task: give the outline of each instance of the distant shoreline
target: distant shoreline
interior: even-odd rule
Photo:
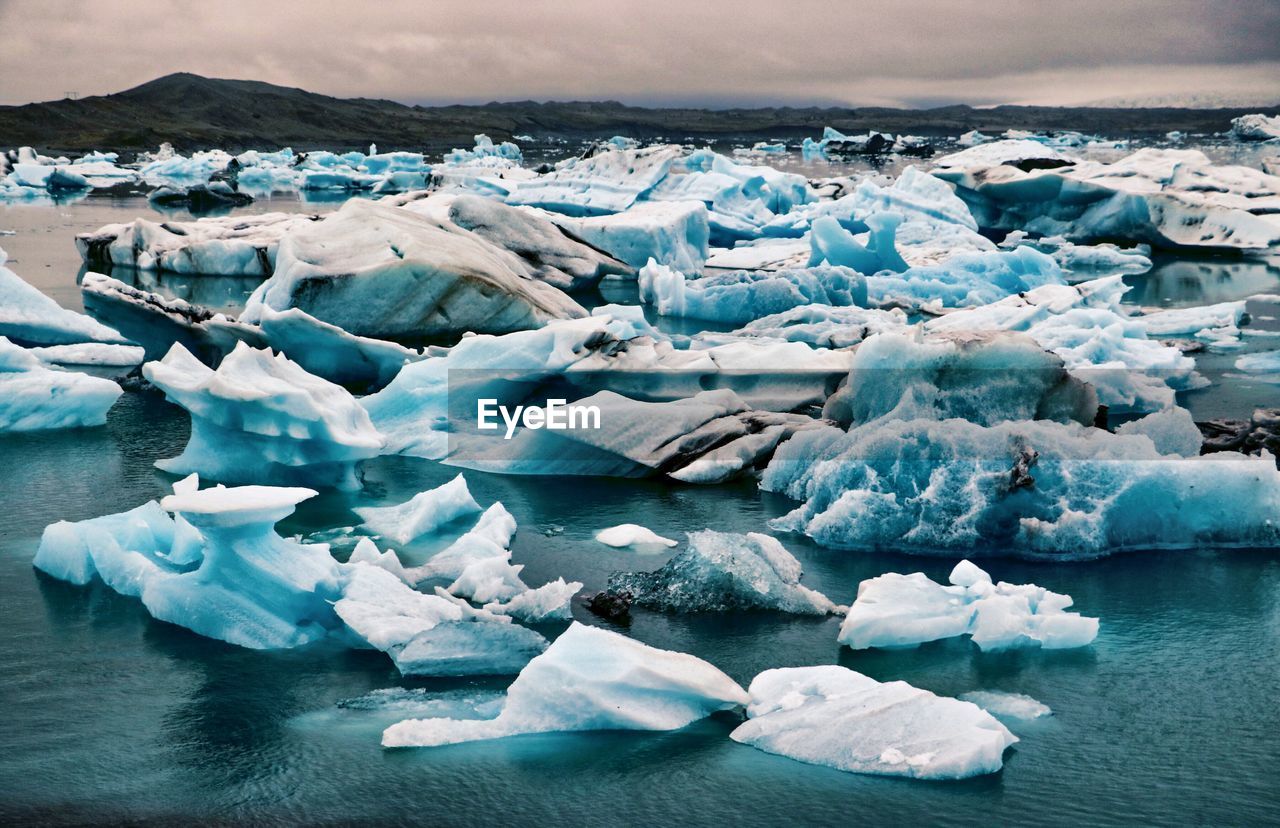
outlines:
[[[499,141],[530,134],[539,142],[552,137],[575,139],[622,134],[642,139],[725,141],[818,137],[826,125],[847,133],[877,131],[937,137],[954,136],[975,129],[995,135],[1009,129],[1072,130],[1118,139],[1157,136],[1176,130],[1196,135],[1226,132],[1233,118],[1249,113],[1280,114],[1280,107],[1212,109],[1003,106],[979,109],[960,105],[928,109],[784,107],[722,109],[634,107],[615,102],[512,102],[424,107],[371,99],[341,99],[255,81],[211,79],[189,74],[175,74],[111,95],[0,107],[0,148],[28,145],[45,152],[78,153],[92,150],[138,152],[169,142],[181,151],[218,147],[233,151],[249,149],[364,149],[373,142],[383,150],[446,151],[456,146],[469,146],[473,135],[484,132]]]

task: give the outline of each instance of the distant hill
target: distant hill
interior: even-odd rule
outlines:
[[[1007,106],[985,109],[957,105],[931,109],[781,107],[744,109],[644,108],[613,102],[515,102],[426,107],[374,99],[342,99],[256,81],[212,79],[180,72],[111,95],[0,107],[0,147],[30,145],[45,151],[80,152],[95,149],[131,152],[154,148],[166,140],[182,150],[217,147],[235,150],[289,146],[302,150],[362,148],[375,141],[382,150],[411,149],[436,152],[469,145],[474,134],[483,132],[500,141],[519,135],[582,137],[624,134],[639,138],[702,139],[791,137],[817,133],[829,125],[846,132],[884,131],[932,135],[954,135],[972,129],[995,133],[1010,129],[1070,129],[1121,137],[1174,131],[1217,132],[1227,129],[1232,118],[1259,109],[1087,108]],[[1279,108],[1261,110],[1275,115]]]

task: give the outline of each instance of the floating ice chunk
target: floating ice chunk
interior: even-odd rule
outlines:
[[[163,508],[180,514],[205,538],[205,553],[197,569],[178,573],[159,572],[146,580],[140,593],[144,605],[155,618],[185,627],[205,636],[256,649],[288,648],[316,641],[340,625],[331,605],[342,593],[341,567],[330,557],[327,546],[297,544],[279,537],[271,527],[292,512],[296,504],[317,494],[311,489],[251,486],[227,489],[221,487],[171,495],[160,501]]]
[[[419,536],[436,531],[441,527],[453,521],[468,515],[480,513],[481,509],[468,490],[465,479],[459,474],[449,482],[436,488],[421,492],[405,503],[388,507],[358,507],[353,510],[362,518],[367,529],[399,544],[407,544]]]
[[[865,340],[854,353],[847,386],[829,400],[823,414],[843,423],[863,424],[888,415],[901,419],[922,418],[944,420],[955,416],[985,425],[1007,420],[1048,419],[1092,424],[1097,408],[1097,399],[1091,388],[1068,374],[1061,358],[1042,349],[1031,337],[1017,333],[950,333],[924,337],[915,329],[876,335]]]
[[[239,343],[214,371],[198,361],[183,347],[176,343],[163,360],[144,364],[143,375],[192,416],[192,433],[186,448],[180,457],[156,462],[158,467],[176,474],[200,473],[202,477],[233,482],[310,482],[347,489],[356,489],[355,463],[378,454],[383,444],[367,413],[345,389],[308,373],[287,358]]]
[[[765,609],[797,614],[818,615],[837,613],[842,610],[825,596],[800,584],[801,566],[776,538],[757,533],[738,534],[705,530],[689,533],[687,548],[654,572],[616,573],[609,578],[609,591],[630,593],[637,605],[673,612],[690,612]]]
[[[502,711],[493,720],[431,719],[406,720],[387,729],[382,736],[384,747],[427,747],[531,733],[617,729],[646,730],[676,730],[719,710],[728,710],[747,703],[747,694],[723,672],[694,656],[654,648],[612,632],[574,623],[541,655],[529,662],[508,690]]]
[[[562,577],[534,589],[527,589],[505,602],[494,601],[484,604],[483,609],[489,612],[514,618],[525,623],[538,623],[571,619],[571,599],[584,587],[581,582],[566,582]]]
[[[250,296],[242,321],[257,322],[261,307],[281,311],[294,307],[356,335],[394,338],[457,335],[468,331],[498,333],[541,326],[551,319],[585,316],[586,312],[567,295],[534,277],[520,258],[483,240],[478,234],[448,232],[427,217],[399,208],[355,199],[313,225],[295,229],[282,240],[275,273]]]
[[[590,244],[606,251],[635,268],[643,267],[651,259],[681,272],[692,273],[700,272],[708,255],[709,232],[708,213],[705,204],[698,202],[639,202],[623,212],[609,215],[583,218],[560,217],[550,214],[553,220]]]
[[[0,432],[41,430],[102,425],[106,420],[107,412],[123,392],[119,385],[110,380],[74,372],[52,370],[44,366],[36,355],[11,343],[7,338],[0,336]]]
[[[1073,285],[1046,285],[984,306],[955,312],[927,322],[925,328],[931,332],[993,331],[1000,330],[1024,331],[1045,348],[1061,357],[1070,371],[1096,386],[1100,402],[1118,411],[1132,410],[1149,411],[1172,406],[1174,391],[1198,386],[1194,360],[1177,348],[1148,337],[1147,317],[1135,316],[1120,303],[1128,288],[1119,275]]]
[[[1249,354],[1238,358],[1234,364],[1236,369],[1249,373],[1262,374],[1280,373],[1280,350]]]
[[[380,388],[389,383],[406,363],[422,359],[423,352],[388,341],[350,334],[338,326],[323,322],[295,307],[279,313],[263,305],[257,315],[262,334],[272,348],[282,352],[310,373],[339,384]]]
[[[474,234],[492,245],[515,254],[522,262],[527,275],[564,290],[577,291],[592,288],[606,275],[634,275],[631,267],[595,246],[584,242],[551,218],[555,215],[532,209],[512,207],[498,200],[470,194],[438,193],[422,199],[419,192],[391,203],[402,203],[405,210],[427,217],[440,228],[458,234]],[[515,263],[514,268],[519,271],[522,267]]]
[[[408,570],[409,580],[415,584],[431,578],[458,580],[470,565],[496,557],[509,562],[510,554],[509,546],[517,528],[516,520],[501,503],[493,503],[481,516],[470,530],[422,565]]]
[[[490,620],[444,597],[416,592],[393,574],[376,566],[357,564],[334,610],[351,631],[374,648],[388,653],[403,675],[449,676],[470,675],[504,675],[518,672],[529,660],[546,648],[546,640],[535,632],[504,621]]]
[[[971,130],[960,135],[956,140],[956,145],[965,148],[971,147],[994,140],[991,136],[986,135],[977,130]]]
[[[627,209],[666,176],[672,164],[681,154],[680,147],[663,145],[639,149],[608,149],[590,157],[571,160],[552,172],[530,180],[520,182],[507,198],[508,204],[540,207],[573,216],[586,216],[620,212]]]
[[[677,541],[660,536],[651,530],[635,524],[622,524],[601,530],[594,535],[596,540],[610,547],[619,548],[639,546],[652,546],[673,547],[677,545]]]
[[[114,266],[206,275],[270,277],[274,269],[280,240],[288,231],[317,222],[320,216],[290,213],[267,213],[253,216],[208,217],[189,222],[155,222],[140,218],[129,223],[105,225],[96,231],[76,235],[76,245],[83,259],[89,267],[108,271]]]
[[[29,353],[48,364],[67,365],[87,365],[113,367],[125,367],[141,364],[145,358],[144,348],[136,346],[102,343],[80,343],[28,348]]]
[[[1215,338],[1214,333],[1229,336],[1239,336],[1239,325],[1243,322],[1246,312],[1246,300],[1194,307],[1177,308],[1155,311],[1139,317],[1139,321],[1151,337],[1178,337]]]
[[[1060,235],[1073,242],[1122,239],[1171,248],[1232,249],[1248,252],[1262,252],[1280,243],[1280,225],[1270,219],[1280,204],[1280,178],[1249,167],[1215,165],[1200,151],[1146,148],[1112,163],[1058,159],[1033,154],[1013,165],[1003,151],[1008,141],[972,148],[940,160],[933,174],[954,184],[984,229],[1024,230],[1047,236]]]
[[[748,720],[731,733],[731,738],[769,753],[852,772],[929,779],[957,779],[997,772],[1002,766],[1003,752],[1019,740],[987,712],[968,702],[938,696],[900,681],[883,683],[835,665],[767,670],[754,678],[749,690]]]
[[[804,532],[823,545],[841,548],[894,548],[917,551],[1006,549],[1065,558],[1090,558],[1128,549],[1265,546],[1276,541],[1280,516],[1280,475],[1272,459],[1215,455],[1197,458],[1162,454],[1151,437],[1143,433],[1112,434],[1102,430],[1046,421],[1000,422],[989,427],[953,420],[878,420],[845,432],[829,426],[803,430],[778,447],[761,480],[762,489],[786,494],[803,504],[772,524],[775,529]],[[1185,437],[1163,436],[1160,440],[1183,444],[1196,439],[1184,419]]]
[[[1033,243],[1036,248],[1051,255],[1066,272],[1099,275],[1103,273],[1137,274],[1146,272],[1152,268],[1152,260],[1140,250],[1120,248],[1112,244],[1084,245],[1073,244],[1060,237],[1044,237]]]
[[[651,261],[639,273],[640,294],[644,302],[654,305],[659,314],[736,324],[745,324],[761,317],[809,304],[822,304],[834,306],[866,305],[867,283],[858,273],[846,267],[820,267],[772,272],[742,271],[710,275],[688,281],[681,273]]]
[[[1052,649],[1079,647],[1092,643],[1098,632],[1098,620],[1064,610],[1072,604],[1070,596],[1057,594],[1034,585],[992,584],[989,576],[968,561],[962,561],[953,573],[950,586],[939,585],[918,572],[906,576],[891,573],[861,582],[856,600],[850,607],[839,634],[839,642],[854,649],[877,647],[902,647],[967,634],[983,650],[1030,646]]]
[[[991,167],[1005,165],[1013,166],[1030,162],[1040,162],[1060,166],[1073,162],[1074,157],[1049,147],[1042,142],[1026,138],[1014,138],[973,145],[959,152],[940,157],[934,161],[935,167],[946,169],[967,169]]]
[[[1280,116],[1267,116],[1263,114],[1249,114],[1232,119],[1231,134],[1241,141],[1272,141],[1280,139]]]
[[[387,571],[406,583],[412,583],[411,576],[393,550],[379,551],[373,540],[367,537],[362,537],[358,541],[348,560],[350,564],[363,563],[378,567]]]
[[[5,266],[8,255],[0,248],[0,335],[19,343],[33,345],[55,345],[94,342],[124,344],[128,341],[116,331],[83,314],[65,309]]]
[[[937,264],[915,265],[900,273],[882,272],[866,279],[870,305],[881,307],[925,308],[935,310],[986,305],[1010,295],[1030,290],[1043,285],[1064,283],[1060,267],[1051,257],[1027,247],[1020,247],[1012,251],[986,251],[960,250]]]
[[[777,339],[794,342],[802,342],[820,348],[849,348],[876,334],[899,330],[907,327],[908,318],[905,312],[897,308],[886,310],[855,307],[836,307],[815,304],[801,306],[779,313],[761,317],[730,333],[725,337]],[[707,339],[718,340],[717,336],[704,334]]]
[[[528,586],[519,578],[524,565],[515,565],[510,562],[510,552],[503,555],[489,557],[467,564],[457,578],[446,590],[454,595],[464,597],[483,605],[495,602],[509,601],[528,591]]]
[[[902,218],[898,213],[874,213],[865,219],[871,232],[868,244],[864,247],[832,217],[824,216],[814,220],[810,234],[812,252],[809,262],[810,267],[822,264],[845,266],[865,275],[872,275],[885,270],[899,272],[907,271],[908,265],[895,248],[895,235]]]
[[[174,543],[175,521],[154,501],[126,512],[77,522],[59,521],[46,527],[33,561],[36,568],[57,579],[82,586],[99,577],[116,591],[133,597],[140,597],[146,581],[158,572],[171,570],[166,554]]]
[[[995,691],[972,691],[958,695],[959,700],[973,703],[997,717],[1024,720],[1031,720],[1052,715],[1052,709],[1028,695]]]
[[[445,163],[454,165],[471,163],[481,159],[495,158],[504,160],[514,165],[519,165],[523,160],[522,152],[516,144],[504,141],[496,145],[488,135],[478,133],[474,138],[474,145],[473,150],[455,149],[444,156]]]

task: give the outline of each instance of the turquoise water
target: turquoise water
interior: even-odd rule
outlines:
[[[395,714],[338,705],[379,689],[404,687],[467,695],[501,690],[502,682],[404,680],[384,655],[318,646],[285,653],[254,652],[215,642],[150,619],[139,604],[98,586],[77,588],[39,576],[29,564],[45,524],[121,511],[166,492],[172,480],[151,465],[182,450],[188,429],[185,413],[152,396],[128,393],[113,410],[105,429],[0,437],[0,823],[177,822],[327,823],[776,825],[781,824],[1260,824],[1277,822],[1280,805],[1280,563],[1275,550],[1133,554],[1089,563],[1031,563],[996,556],[983,564],[1000,580],[1037,583],[1074,596],[1079,610],[1103,619],[1097,643],[1080,651],[983,654],[959,639],[903,651],[853,653],[835,646],[837,622],[762,613],[704,617],[635,612],[627,634],[655,646],[689,652],[712,662],[743,684],[769,667],[839,663],[882,680],[901,679],[945,695],[981,689],[1026,693],[1054,708],[1051,719],[1010,725],[1021,739],[998,774],[963,782],[935,783],[854,775],[771,756],[728,740],[734,719],[719,716],[674,733],[598,733],[532,736],[428,750],[384,751],[378,737]],[[743,484],[706,488],[631,481],[507,478],[467,472],[470,487],[482,504],[501,499],[520,523],[513,554],[531,585],[564,575],[598,591],[614,569],[655,568],[666,558],[611,550],[590,539],[599,527],[637,522],[669,536],[700,528],[757,532],[792,504]],[[142,212],[140,204],[88,202],[65,208],[0,208],[0,228],[20,231],[0,242],[17,259],[14,268],[71,308],[78,304],[71,233]],[[320,495],[278,528],[285,535],[355,524],[351,506],[397,502],[448,479],[456,471],[411,458],[382,458],[366,465],[363,493]],[[921,571],[942,580],[956,560],[835,552],[786,536],[783,541],[805,565],[805,582],[843,603],[852,600],[858,581],[887,571]],[[1239,414],[1255,399],[1219,389],[1217,405]],[[575,605],[579,621],[602,623]]]

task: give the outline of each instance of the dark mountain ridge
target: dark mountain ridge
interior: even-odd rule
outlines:
[[[234,151],[292,146],[297,149],[362,149],[375,142],[383,150],[406,149],[433,152],[471,145],[472,135],[483,132],[500,141],[519,135],[582,137],[624,134],[639,138],[699,139],[704,140],[817,136],[826,125],[847,132],[879,131],[937,136],[955,135],[974,128],[994,134],[1009,129],[1076,130],[1119,138],[1161,134],[1174,129],[1196,134],[1228,130],[1232,118],[1251,112],[1280,113],[1280,107],[1238,109],[1118,108],[1007,106],[980,109],[959,105],[928,109],[784,107],[714,109],[637,107],[615,102],[493,102],[479,105],[411,106],[388,100],[361,98],[343,99],[257,81],[213,79],[178,72],[111,95],[0,107],[0,147],[30,145],[44,151],[77,153],[95,149],[131,152],[153,149],[166,140],[182,151],[218,147]]]

